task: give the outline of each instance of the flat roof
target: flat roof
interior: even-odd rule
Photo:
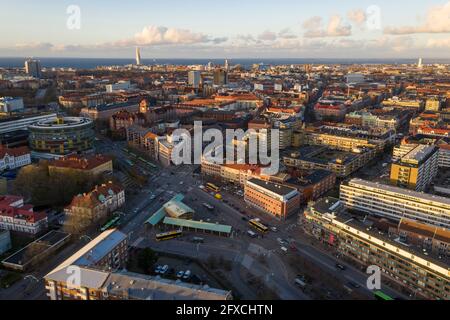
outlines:
[[[356,187],[359,185],[365,187],[370,188],[387,191],[388,192],[400,194],[409,197],[413,197],[421,199],[428,201],[438,202],[447,205],[445,206],[450,206],[450,198],[433,195],[421,192],[417,192],[415,191],[393,186],[369,181],[355,178],[346,183],[347,185]]]
[[[180,219],[166,217],[163,222],[165,224],[171,225],[179,227],[184,227],[198,229],[215,232],[231,234],[232,226],[211,223],[200,221]]]
[[[248,180],[248,182],[256,185],[260,187],[268,190],[274,193],[284,197],[290,194],[297,189],[280,184],[253,178]]]

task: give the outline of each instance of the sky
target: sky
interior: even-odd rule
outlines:
[[[367,0],[229,0],[225,1],[209,0],[119,0],[39,0],[0,0],[0,57],[81,57],[104,58],[134,58],[134,47],[140,46],[142,58],[374,58],[450,58],[450,0]]]

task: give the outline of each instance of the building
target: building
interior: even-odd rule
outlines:
[[[118,112],[123,111],[127,111],[131,113],[135,113],[139,111],[140,107],[138,102],[126,102],[122,103],[115,103],[98,105],[90,107],[85,107],[81,109],[80,114],[81,116],[89,118],[93,120],[100,120],[109,121],[110,117],[111,117]]]
[[[48,221],[46,213],[41,211],[34,211],[32,205],[24,203],[24,198],[22,197],[10,195],[0,196],[0,229],[23,233],[33,235],[37,235],[46,229]]]
[[[227,71],[224,70],[219,68],[220,69],[215,69],[213,73],[213,84],[217,86],[222,86],[228,84],[228,75]]]
[[[192,87],[197,89],[198,88],[199,88],[201,80],[201,75],[200,71],[199,71],[193,70],[195,71],[189,71],[188,76],[188,84]]]
[[[25,146],[21,147],[11,148],[7,148],[0,146],[0,170],[11,170],[15,169],[31,164],[31,156],[29,148]]]
[[[141,65],[141,61],[140,48],[138,47],[136,47],[136,65],[139,66]]]
[[[402,157],[396,162],[392,164],[390,177],[391,183],[400,187],[403,187],[417,191],[424,191],[431,183],[436,176],[438,171],[439,149],[435,146],[421,145],[417,145],[410,151]]]
[[[324,125],[324,126],[308,128],[302,130],[297,133],[299,136],[299,143],[305,145],[324,145],[334,149],[351,152],[353,150],[363,147],[374,148],[379,152],[383,152],[385,147],[394,143],[396,136],[395,131],[382,128],[372,128],[366,129],[343,126],[336,126]]]
[[[450,166],[450,145],[444,144],[440,145],[439,146],[439,157],[438,166],[444,168],[449,168]]]
[[[422,250],[415,250],[411,247],[389,237],[382,232],[363,222],[360,222],[344,211],[339,200],[330,198],[324,198],[309,206],[305,211],[305,228],[308,233],[335,248],[344,258],[365,268],[375,265],[381,269],[383,276],[406,288],[412,293],[418,294],[418,298],[449,300],[450,296],[450,278],[448,264],[442,261],[424,254]]]
[[[111,229],[102,233],[50,272],[44,278],[48,297],[52,300],[92,300],[101,298],[100,292],[93,290],[99,288],[106,280],[109,274],[107,272],[121,269],[125,267],[128,259],[128,239],[127,235],[115,229]],[[69,283],[68,275],[73,273],[74,268],[80,271],[80,283],[76,284]]]
[[[287,185],[296,188],[299,192],[301,196],[301,204],[308,203],[308,202],[320,198],[324,194],[330,190],[333,189],[336,183],[336,174],[330,171],[320,169],[316,170],[310,170],[306,171],[298,170],[290,170],[288,171],[292,177],[284,182]]]
[[[120,186],[111,182],[107,182],[109,183],[94,187],[96,188],[88,193],[81,195],[75,196],[69,206],[65,208],[65,213],[70,216],[74,215],[82,219],[86,219],[86,221],[95,222],[106,217],[125,204],[125,190]]]
[[[61,274],[50,274],[47,278],[47,285],[48,295],[51,300],[162,300],[182,300],[184,301],[197,300],[203,301],[208,300],[232,300],[232,295],[231,291],[213,288],[206,285],[199,285],[173,280],[133,273],[125,271],[110,272],[86,267],[82,267],[80,270],[82,280],[78,286],[70,286],[67,282],[67,276],[65,277]]]
[[[359,179],[353,179],[348,182],[342,183],[340,187],[340,199],[346,208],[370,214],[375,216],[387,218],[396,221],[405,218],[432,225],[450,228],[450,199],[445,197],[441,197],[388,185],[386,185]]]
[[[22,111],[24,108],[23,98],[4,97],[0,97],[0,112],[5,113],[9,113],[13,112]]]
[[[74,153],[79,153],[92,150],[95,134],[93,129],[94,125],[91,119],[79,117],[57,117],[46,120],[42,120],[29,126],[28,128],[30,132],[29,141],[32,151],[38,154],[47,154],[51,157],[59,157]]]
[[[289,168],[296,168],[302,170],[324,170],[334,172],[338,178],[345,178],[358,170],[375,158],[377,151],[375,148],[356,148],[351,151],[336,150],[329,147],[312,145],[314,146],[301,146],[303,147],[288,150],[282,154],[283,164]]]
[[[0,120],[0,134],[9,133],[14,132],[20,130],[28,130],[29,125],[42,121],[53,119],[57,117],[57,113],[52,113],[48,114],[29,115],[23,116],[15,116],[6,118]]]
[[[0,230],[0,256],[4,254],[4,253],[8,251],[12,248],[10,234],[9,230]]]
[[[110,117],[109,126],[111,131],[117,136],[125,138],[126,136],[126,129],[135,124],[142,126],[146,123],[146,118],[144,114],[139,112],[135,113],[131,113],[126,110],[121,110],[114,114]]]
[[[263,211],[281,220],[285,220],[289,216],[296,213],[300,206],[300,193],[294,188],[280,184],[253,178],[247,181],[245,185],[245,196],[244,198],[246,203]]]
[[[389,228],[389,235],[396,237],[403,243],[407,245],[409,244],[414,246],[423,248],[424,252],[429,252],[432,254],[437,256],[450,257],[450,229],[429,225],[406,219],[402,219],[396,228]]]
[[[51,259],[51,255],[55,253],[59,249],[69,242],[71,236],[70,234],[59,231],[52,230],[9,256],[2,261],[2,265],[6,268],[21,272],[28,271],[34,267],[39,265],[44,261]]]
[[[35,78],[41,78],[42,76],[41,69],[41,65],[39,60],[29,59],[28,58],[25,62],[25,70],[26,74]]]
[[[326,101],[321,101],[323,102],[317,103],[314,107],[314,113],[317,120],[322,121],[343,121],[347,111],[347,107],[343,104],[336,102],[332,102],[326,103]]]
[[[106,92],[108,93],[112,93],[117,91],[128,90],[131,88],[131,82],[129,81],[119,81],[119,82],[114,84],[110,84],[106,85]]]
[[[97,154],[92,156],[72,155],[49,161],[48,165],[49,175],[51,176],[57,173],[74,172],[78,172],[93,176],[98,176],[104,173],[113,173],[113,162],[111,156]]]

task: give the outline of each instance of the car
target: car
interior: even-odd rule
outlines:
[[[168,271],[169,267],[168,265],[165,265],[161,268],[160,273],[160,274],[164,274]]]
[[[274,232],[278,232],[278,229],[275,227],[271,227],[270,229]]]
[[[190,278],[191,276],[191,272],[190,270],[186,270],[184,273],[183,278],[184,279],[186,280]]]
[[[336,265],[336,269],[337,268],[341,270],[346,270],[346,267],[344,265],[337,263]]]
[[[159,265],[158,264],[154,270],[154,273],[159,274],[161,270],[162,266]]]
[[[150,198],[150,200],[153,200],[157,197],[155,195],[151,195]]]
[[[178,278],[182,278],[184,276],[185,272],[182,270],[181,270],[177,272],[176,277]]]
[[[244,221],[247,221],[248,219],[247,218],[243,216],[243,217],[240,218]]]
[[[284,253],[288,253],[288,249],[285,247],[280,247],[281,251]]]
[[[179,184],[179,185],[183,185],[184,183],[182,180]]]

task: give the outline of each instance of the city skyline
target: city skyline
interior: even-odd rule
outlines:
[[[141,49],[142,59],[157,58],[299,58],[355,58],[360,57],[377,59],[392,58],[447,58],[450,45],[450,1],[411,1],[407,3],[352,1],[337,5],[328,1],[307,5],[301,1],[282,1],[275,4],[265,1],[239,3],[235,1],[211,4],[201,0],[188,3],[174,0],[162,3],[147,3],[137,0],[133,5],[116,3],[108,6],[103,2],[89,3],[85,1],[74,3],[63,1],[57,4],[46,2],[35,3],[28,1],[13,4],[0,1],[0,6],[9,8],[0,12],[0,18],[8,27],[8,32],[3,32],[0,53],[1,57],[23,56],[58,57],[126,58],[133,56],[132,50],[138,45]],[[26,24],[18,22],[24,18],[28,20]]]

